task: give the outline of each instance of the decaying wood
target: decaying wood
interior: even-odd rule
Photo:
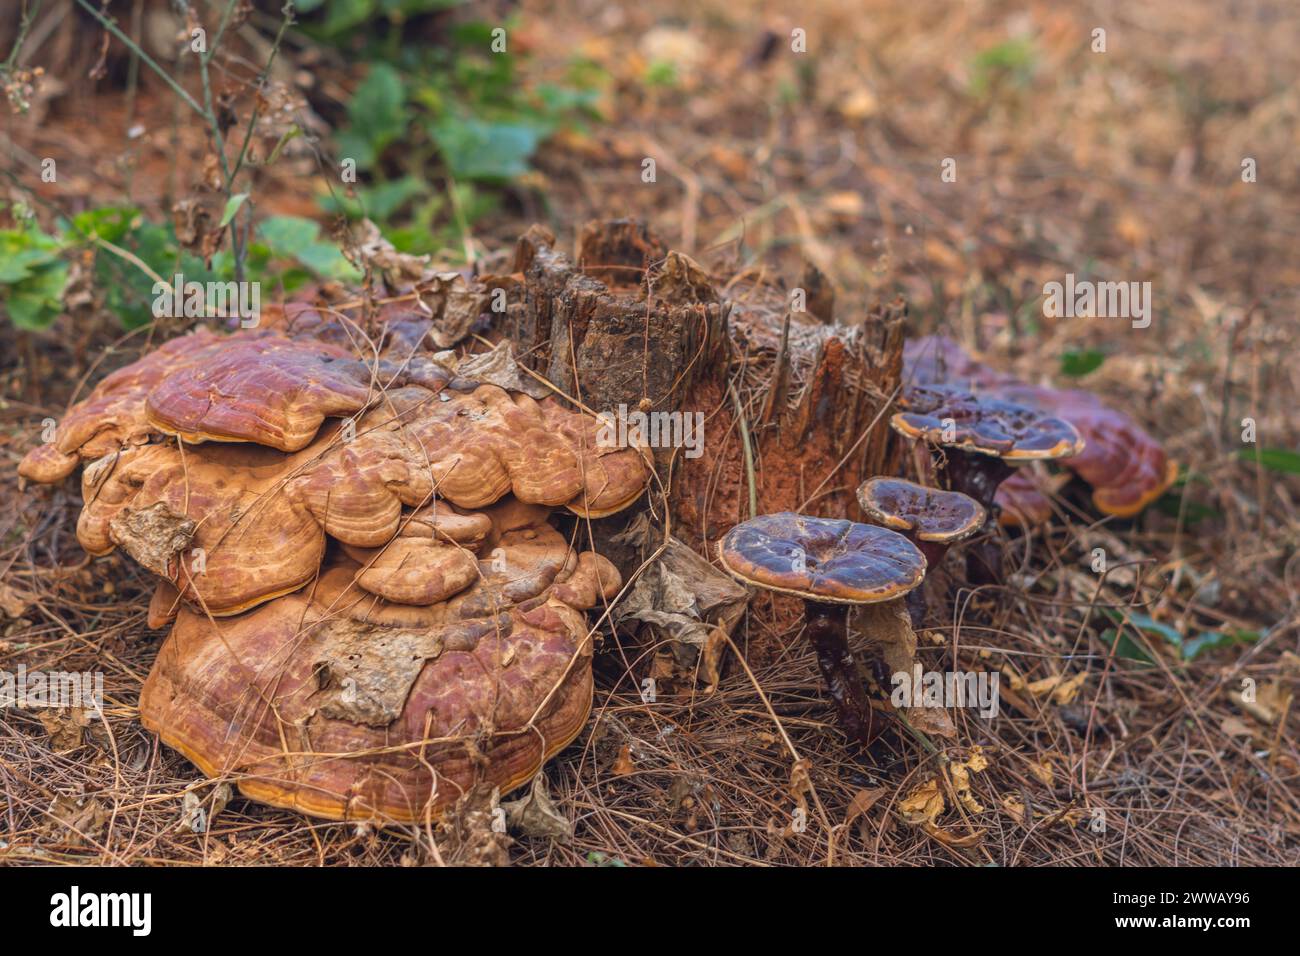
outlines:
[[[528,361],[558,387],[598,412],[682,410],[684,397],[695,377],[716,368],[716,354],[726,342],[724,308],[702,268],[683,255],[669,252],[643,224],[628,220],[588,223],[580,233],[578,262],[591,264],[585,269],[554,248],[554,238],[536,226],[520,240],[515,266],[522,275],[522,306],[510,332]],[[656,457],[664,463],[672,449],[656,449]]]

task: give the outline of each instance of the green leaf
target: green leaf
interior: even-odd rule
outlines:
[[[264,219],[258,227],[257,232],[273,256],[288,258],[295,258],[305,249],[315,243],[319,235],[320,227],[314,220],[292,216],[277,216]]]
[[[1098,369],[1104,362],[1106,357],[1103,352],[1092,349],[1067,351],[1061,356],[1060,365],[1062,374],[1075,378],[1084,376]]]
[[[453,175],[461,179],[498,181],[517,178],[528,171],[528,161],[536,150],[540,137],[536,126],[524,123],[497,123],[474,119],[466,119],[448,115],[431,124],[430,131]]]
[[[377,222],[383,222],[389,219],[411,199],[428,193],[430,188],[423,180],[408,175],[393,181],[378,184],[372,187],[358,189],[356,199],[339,194],[326,194],[320,197],[321,207],[327,212],[335,214],[341,213],[353,218],[367,217]]]
[[[0,284],[15,284],[30,278],[39,268],[56,261],[59,245],[57,241],[39,232],[18,230],[1,230],[0,235]]]
[[[1133,612],[1129,617],[1129,624],[1149,633],[1157,634],[1176,646],[1181,646],[1183,641],[1182,634],[1175,628],[1170,625],[1155,620],[1147,615]]]
[[[106,206],[83,211],[72,218],[72,224],[76,231],[89,238],[100,238],[113,243],[118,243],[133,229],[140,225],[141,214],[138,208],[127,206]]]
[[[337,34],[356,26],[373,15],[375,4],[374,0],[330,0],[327,17],[322,29],[328,34]]]
[[[355,158],[358,167],[366,168],[373,165],[386,146],[405,132],[410,118],[405,105],[406,94],[400,75],[393,67],[383,63],[376,63],[371,66],[366,78],[348,103],[347,109],[350,125],[338,138],[341,158]]]
[[[1300,474],[1300,453],[1280,448],[1245,448],[1238,451],[1238,458],[1242,461],[1252,463],[1258,463],[1268,470],[1293,474]]]
[[[45,329],[62,311],[62,296],[67,280],[69,268],[65,262],[58,261],[35,272],[23,281],[11,286],[3,302],[12,322],[19,328],[30,330]]]
[[[1006,76],[1019,86],[1026,86],[1032,78],[1038,57],[1033,40],[1028,37],[1015,37],[987,48],[976,55],[971,61],[969,87],[974,95],[982,95],[988,91],[996,78]]]
[[[1222,518],[1222,513],[1211,507],[1195,500],[1187,500],[1183,508],[1183,500],[1186,496],[1186,490],[1182,490],[1178,493],[1169,492],[1162,496],[1156,503],[1156,508],[1163,514],[1176,518],[1182,514],[1186,523],[1191,525],[1203,520]]]
[[[1116,645],[1116,638],[1118,631],[1114,628],[1108,628],[1100,636],[1100,640],[1115,648],[1115,657],[1148,664],[1154,664],[1154,660],[1146,652],[1143,648],[1131,639],[1127,633],[1120,636]]]
[[[1182,646],[1183,659],[1191,661],[1204,651],[1232,646],[1237,644],[1257,642],[1262,635],[1256,631],[1237,629],[1222,631],[1212,631],[1204,632],[1184,642]]]
[[[1136,629],[1161,637],[1176,647],[1182,648],[1183,640],[1181,633],[1171,626],[1155,620],[1147,615],[1139,613],[1129,613],[1127,620],[1128,626],[1120,637],[1116,649],[1116,656],[1130,660],[1153,663],[1153,659],[1140,644],[1129,636],[1128,629]],[[1104,613],[1118,624],[1124,622],[1125,618],[1118,610],[1108,609]],[[1118,629],[1112,628],[1106,630],[1102,635],[1102,640],[1115,644],[1115,639]]]
[[[299,251],[296,257],[307,268],[322,277],[356,281],[361,278],[361,274],[342,254],[338,247],[329,242],[314,242]]]
[[[239,209],[248,198],[248,193],[239,193],[231,196],[227,201],[224,208],[222,217],[219,224],[221,228],[227,227],[236,215]]]

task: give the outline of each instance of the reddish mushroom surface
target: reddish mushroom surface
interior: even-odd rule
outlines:
[[[909,340],[905,347],[906,379],[911,387],[944,384],[1022,405],[1069,422],[1078,430],[1084,442],[1082,450],[1062,461],[1092,487],[1094,504],[1102,513],[1125,516],[1136,514],[1161,496],[1177,478],[1177,464],[1169,459],[1162,446],[1129,415],[1110,407],[1088,391],[1029,385],[972,357],[954,341],[940,335]],[[1050,509],[1046,499],[1022,477],[999,488],[999,503],[1036,521]]]

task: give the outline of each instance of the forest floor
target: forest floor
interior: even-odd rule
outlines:
[[[909,334],[943,332],[1028,380],[1065,382],[1073,361],[1097,366],[1073,381],[1137,418],[1184,468],[1174,492],[1137,519],[1122,522],[1071,508],[1063,521],[1007,539],[1018,563],[1007,587],[974,600],[966,617],[927,632],[926,668],[969,669],[993,659],[1009,690],[998,719],[958,716],[958,738],[935,754],[910,737],[888,738],[868,756],[846,749],[797,626],[775,627],[756,601],[736,634],[772,647],[748,668],[731,659],[717,688],[689,687],[644,704],[607,640],[590,728],[546,768],[546,787],[574,833],[566,841],[517,833],[509,855],[515,864],[1183,865],[1300,863],[1300,717],[1291,703],[1300,684],[1300,479],[1291,468],[1299,448],[1300,168],[1293,160],[1300,120],[1300,12],[1281,3],[1249,3],[1233,18],[1209,0],[1144,3],[819,3],[794,18],[776,4],[527,2],[513,34],[527,82],[560,77],[578,58],[602,68],[601,121],[555,135],[498,209],[472,224],[462,248],[478,256],[509,245],[532,221],[544,221],[567,244],[589,219],[635,216],[722,275],[753,267],[794,280],[806,260],[830,278],[842,322],[901,292],[910,305]],[[106,717],[0,712],[0,862],[413,865],[437,858],[448,834],[321,822],[233,797],[200,833],[185,825],[194,800],[222,802],[194,767],[141,729],[135,703],[162,636],[144,627],[150,576],[121,557],[85,558],[73,536],[81,497],[75,485],[20,490],[14,469],[47,418],[140,348],[108,320],[27,336],[1,324],[0,659],[44,670],[104,670]],[[156,84],[143,83],[132,117],[174,135],[127,143],[121,89],[86,90],[70,75],[67,92],[0,126],[0,144],[37,158],[58,147],[80,158],[58,187],[35,190],[70,213],[124,198],[165,218],[170,177],[203,159],[205,137]],[[1042,285],[1069,274],[1152,284],[1155,320],[1044,318]],[[308,167],[258,173],[259,212],[315,216],[320,185]],[[1100,589],[1087,563],[1095,546],[1123,559]],[[1179,648],[1204,633],[1235,638],[1191,657]],[[970,780],[970,801],[951,799],[954,766]],[[931,786],[940,812],[912,814]],[[806,31],[808,53],[790,51],[793,30]],[[1093,52],[1095,27],[1105,28],[1106,52]],[[988,767],[966,770],[977,745]]]

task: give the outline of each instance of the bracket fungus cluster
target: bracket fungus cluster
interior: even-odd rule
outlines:
[[[981,398],[964,388],[938,385],[913,387],[902,401],[906,409],[893,415],[890,426],[907,438],[922,440],[942,450],[939,471],[951,489],[973,498],[989,515],[994,513],[996,490],[1013,472],[1014,467],[1032,461],[1052,460],[1079,454],[1084,444],[1076,429],[1068,422],[1004,400]],[[995,583],[1001,580],[1001,556],[996,544],[990,540],[968,552],[968,572],[975,583]]]
[[[874,662],[893,673],[912,670],[926,609],[922,582],[955,544],[984,532],[965,555],[972,581],[998,581],[1001,561],[990,522],[1047,520],[1052,510],[1041,485],[1017,466],[1060,461],[1092,486],[1094,503],[1106,514],[1134,515],[1170,487],[1178,469],[1145,430],[1087,393],[1027,384],[976,360],[947,338],[903,341],[904,303],[878,307],[856,326],[835,323],[830,291],[814,292],[810,318],[794,319],[785,290],[755,282],[734,311],[704,269],[629,220],[583,230],[575,262],[538,226],[520,239],[512,275],[478,278],[443,272],[415,283],[422,311],[389,300],[362,327],[341,312],[300,300],[269,309],[261,328],[222,334],[203,329],[176,338],[104,379],[19,466],[27,481],[57,483],[84,463],[78,541],[94,556],[120,549],[159,579],[148,623],[172,627],[140,695],[141,722],[210,776],[229,775],[250,798],[328,818],[388,823],[435,819],[469,789],[485,783],[504,792],[523,783],[582,730],[592,703],[592,634],[585,614],[616,598],[623,582],[612,561],[563,534],[556,512],[594,520],[633,506],[650,481],[654,454],[675,463],[667,514],[688,543],[668,538],[664,559],[638,578],[623,613],[697,635],[736,622],[748,593],[698,557],[716,542],[720,567],[744,585],[802,601],[804,628],[848,738],[866,746],[879,734],[862,662],[849,646],[850,611]],[[602,442],[603,422],[524,379],[521,371],[603,408],[715,409],[711,435],[727,436],[694,456]],[[517,366],[505,345],[456,364],[444,351],[480,319],[487,288],[507,292],[508,309],[492,328],[529,356]],[[941,488],[897,478],[898,434],[917,442],[925,479],[932,451]],[[648,534],[584,535],[612,557],[620,545],[645,557]],[[907,709],[912,728],[953,736],[945,710]],[[851,510],[853,489],[870,524],[784,509]],[[734,525],[747,489],[751,516],[762,501],[774,511]],[[707,596],[693,560],[722,581]],[[745,375],[733,376],[735,355],[745,355]]]
[[[468,381],[416,352],[423,334],[384,335],[390,346],[361,360],[333,323],[316,320],[296,327],[184,335],[107,378],[65,417],[53,442],[28,454],[19,470],[29,481],[58,481],[86,459],[78,540],[93,555],[120,548],[161,579],[150,613],[151,624],[175,623],[140,697],[141,721],[210,775],[232,774],[246,795],[328,818],[408,821],[437,816],[475,782],[509,789],[527,780],[582,727],[591,703],[591,638],[583,612],[616,595],[621,583],[615,566],[594,552],[580,552],[547,520],[555,508],[594,518],[631,506],[645,489],[651,469],[644,448],[601,446],[596,418],[486,382]]]

